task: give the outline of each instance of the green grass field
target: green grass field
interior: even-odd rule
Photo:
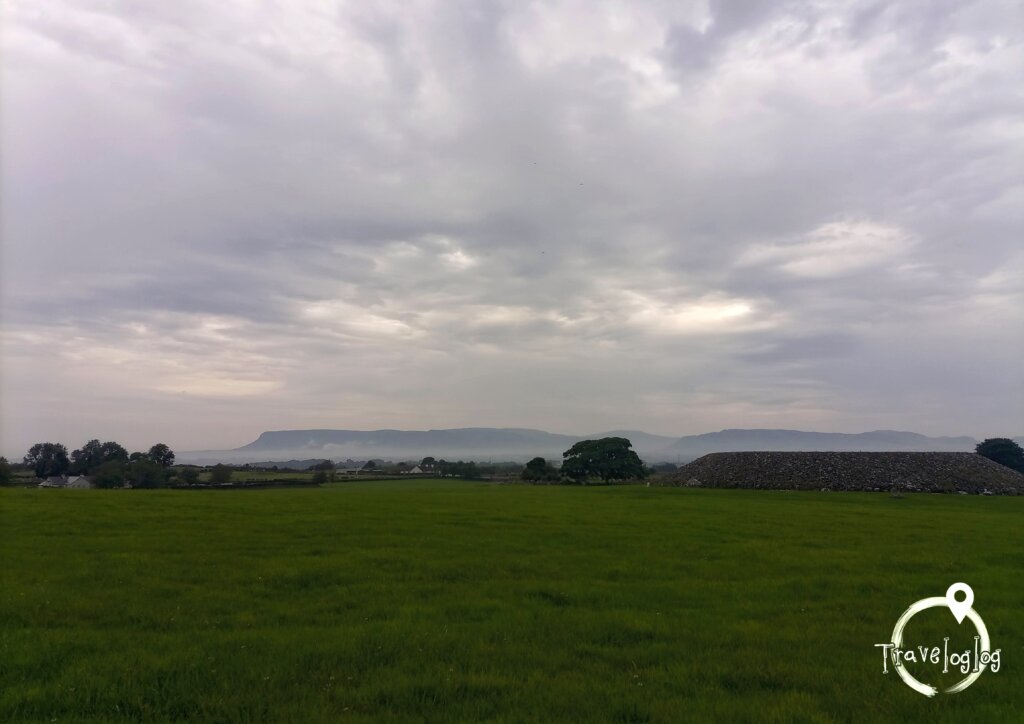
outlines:
[[[277,471],[251,471],[237,470],[232,473],[231,479],[232,483],[257,482],[284,482],[307,483],[311,482],[313,473],[308,471],[283,470]],[[203,471],[197,479],[201,482],[210,482],[210,471]]]
[[[534,487],[398,480],[289,490],[197,491],[0,490],[0,721],[206,721],[211,722],[456,721],[991,722],[1024,720],[1024,499],[926,495],[840,494],[626,487]],[[926,699],[882,671],[880,650],[902,610],[919,598],[943,595],[952,582],[964,580],[974,587],[976,605],[1002,655],[1002,667],[961,694]]]
[[[283,485],[294,484],[312,484],[314,473],[310,471],[287,470],[269,471],[234,470],[231,477],[231,483],[236,485],[250,483],[278,483]],[[352,482],[373,481],[398,477],[397,475],[377,474],[355,474],[335,473],[336,482]],[[198,475],[198,483],[209,483],[211,474],[207,469]],[[417,476],[410,479],[423,481]]]

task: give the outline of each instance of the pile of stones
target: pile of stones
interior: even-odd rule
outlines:
[[[727,452],[709,454],[681,467],[669,481],[672,485],[698,487],[797,490],[954,493],[1013,495],[1024,494],[1024,475],[974,453],[912,452]]]

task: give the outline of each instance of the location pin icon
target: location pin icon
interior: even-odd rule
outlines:
[[[962,582],[958,582],[950,586],[946,593],[946,598],[947,604],[959,625],[971,610],[974,598],[973,591],[970,586]],[[957,599],[957,595],[962,593],[964,597],[961,601]]]

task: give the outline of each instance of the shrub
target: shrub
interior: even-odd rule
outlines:
[[[183,468],[176,471],[176,476],[180,483],[186,485],[194,485],[197,483],[199,475],[198,471],[194,468]]]
[[[210,482],[214,485],[225,485],[230,484],[233,471],[232,467],[222,464],[216,464],[211,470]]]

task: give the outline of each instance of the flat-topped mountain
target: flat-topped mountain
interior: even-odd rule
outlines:
[[[772,450],[783,451],[927,451],[970,452],[977,442],[971,437],[929,437],[911,432],[883,430],[853,434],[771,429],[728,429],[717,432],[676,438],[634,430],[615,430],[582,435],[558,434],[536,429],[475,427],[468,428],[417,430],[382,429],[378,430],[313,429],[267,431],[247,445],[232,450],[179,453],[179,460],[196,462],[236,462],[317,458],[415,460],[428,456],[453,460],[527,460],[536,456],[560,461],[562,452],[581,440],[613,436],[631,439],[634,448],[645,461],[684,463],[711,452]]]
[[[387,451],[405,451],[406,457],[416,452],[441,457],[452,451],[479,452],[546,450],[558,447],[565,449],[581,438],[572,436],[554,434],[538,430],[514,428],[459,428],[453,429],[413,430],[384,429],[371,431],[322,429],[271,431],[262,433],[254,442],[237,449],[238,452],[247,451],[322,450],[348,454],[349,450],[360,453],[364,457],[380,457]]]

